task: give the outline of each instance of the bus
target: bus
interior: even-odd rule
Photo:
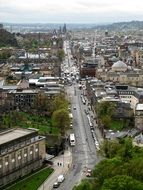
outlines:
[[[75,146],[75,135],[74,134],[70,134],[69,137],[69,141],[71,146]]]

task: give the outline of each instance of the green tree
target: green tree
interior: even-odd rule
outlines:
[[[2,117],[2,123],[4,127],[10,127],[11,123],[11,119],[10,114],[4,114]]]
[[[141,182],[143,178],[143,169],[142,171],[143,165],[143,160],[141,155],[140,157],[136,155],[138,157],[136,157],[132,159],[128,162],[128,175],[129,175],[135,178],[136,179],[140,180]]]
[[[104,101],[102,102],[97,104],[96,109],[98,109],[97,111],[99,119],[100,119],[102,124],[106,127],[109,128],[110,126],[110,125],[112,118],[111,118],[114,112],[115,112],[116,106],[113,102]]]
[[[50,48],[52,43],[51,40],[48,40],[44,41],[44,45],[43,43],[44,47],[49,48]]]
[[[52,115],[52,126],[55,127],[59,128],[61,132],[61,135],[64,135],[65,133],[65,129],[69,127],[70,123],[70,120],[68,111],[65,109],[61,109],[54,111]]]
[[[104,140],[104,141],[100,147],[100,152],[103,156],[108,158],[112,158],[116,156],[118,152],[121,147],[121,144],[117,141]]]
[[[32,48],[38,48],[38,40],[33,39],[31,42]]]
[[[130,138],[126,138],[123,143],[125,144],[122,144],[122,145],[118,152],[118,156],[119,154],[121,158],[125,161],[126,161],[130,160],[133,156],[133,150],[132,139]]]
[[[92,190],[93,188],[92,187],[92,183],[87,180],[83,180],[80,185],[76,186],[75,186],[73,190]]]
[[[123,168],[122,167],[124,162],[119,158],[118,157],[114,157],[116,158],[102,160],[98,165],[96,165],[93,171],[93,175],[99,184],[102,185],[105,179],[111,178],[112,177],[118,174],[118,175],[122,173]]]
[[[115,110],[116,106],[113,102],[106,101],[102,101],[104,102],[98,103],[98,113],[100,117],[102,117],[106,115],[112,116]]]
[[[62,94],[55,96],[55,97],[52,101],[52,107],[53,111],[55,111],[61,109],[68,109],[68,105],[69,105],[68,101],[66,99],[64,94]]]
[[[51,114],[51,108],[52,110],[51,106],[52,107],[51,103],[51,99],[50,101],[47,96],[42,92],[39,92],[36,96],[34,100],[32,108],[33,107],[35,111],[36,109],[36,112],[40,115]]]
[[[7,59],[12,55],[10,51],[8,50],[2,50],[4,51],[0,52],[0,59]]]
[[[0,29],[0,47],[9,47],[13,46],[17,47],[18,46],[17,41],[15,37],[15,34],[12,34],[4,29]]]
[[[109,179],[107,179],[105,180],[101,189],[102,190],[142,190],[143,188],[143,183],[140,183],[142,182],[136,180],[131,177],[124,175],[118,175],[113,177]]]
[[[57,57],[58,57],[60,61],[63,61],[64,56],[65,58],[65,53],[63,49],[59,49],[57,53]]]

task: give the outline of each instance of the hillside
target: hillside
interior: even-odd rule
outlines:
[[[0,28],[0,47],[6,47],[13,46],[17,47],[18,46],[16,38],[15,39],[14,34],[12,34],[4,29]]]
[[[120,22],[111,24],[96,26],[95,28],[107,30],[143,30],[143,21],[132,21],[128,22]]]

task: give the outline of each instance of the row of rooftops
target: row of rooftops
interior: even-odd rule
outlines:
[[[98,99],[102,98],[102,100],[107,101],[114,101],[119,102],[121,101],[119,97],[119,95],[132,95],[136,97],[137,99],[141,100],[142,103],[143,99],[143,88],[139,88],[131,86],[109,83],[102,82],[101,80],[96,79],[92,79],[87,81],[88,84],[94,93],[95,97]],[[142,107],[143,106],[139,106],[137,109]]]
[[[75,47],[81,47],[87,49],[90,47],[91,49],[95,49],[96,54],[104,56],[109,58],[111,62],[116,63],[114,62],[119,61],[119,57],[122,56],[120,57],[126,58],[127,62],[131,63],[130,62],[130,61],[134,62],[135,60],[133,54],[130,54],[136,51],[141,51],[143,52],[142,46],[143,42],[143,40],[139,35],[138,37],[133,35],[127,36],[122,35],[108,34],[110,36],[107,36],[102,33],[96,31],[96,34],[94,30],[94,38],[93,37],[91,41],[89,35],[89,39],[86,35],[87,39],[86,41],[81,39],[72,41],[72,48],[79,49]],[[120,52],[126,52],[123,56],[123,54],[121,55]],[[93,40],[93,38],[94,39],[94,43]]]
[[[11,89],[15,90],[20,88],[21,89],[28,89],[30,84],[35,84],[37,86],[42,86],[40,85],[47,87],[51,87],[52,89],[52,85],[54,87],[62,87],[62,84],[60,84],[60,79],[59,77],[55,77],[47,76],[49,77],[45,77],[33,78],[29,79],[29,81],[25,80],[20,80],[16,85],[12,85],[8,84],[8,85],[5,84],[5,80],[3,79],[0,80],[0,89],[5,90],[13,90]]]

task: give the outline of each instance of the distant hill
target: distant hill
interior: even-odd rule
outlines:
[[[130,29],[128,30],[133,29],[139,29],[137,30],[143,29],[143,21],[131,21],[129,22],[121,22],[105,25],[97,26],[96,28],[106,29],[111,30],[122,29],[120,30],[126,29]]]
[[[143,21],[131,21],[129,22],[108,23],[100,23],[102,24],[96,23],[91,23],[93,24],[85,23],[86,24],[78,23],[67,23],[67,28],[68,30],[81,29],[105,29],[109,30],[116,29],[114,30],[123,29],[143,29]],[[3,23],[5,29],[6,27],[9,31],[10,28],[14,30],[11,31],[18,33],[16,32],[24,33],[28,31],[29,32],[42,32],[53,31],[54,29],[58,30],[61,27],[63,27],[63,23],[33,23],[29,24],[9,23]]]
[[[12,34],[4,29],[2,28],[0,28],[0,47],[4,47],[11,46],[17,47],[18,46],[17,41],[14,35],[15,34]]]

